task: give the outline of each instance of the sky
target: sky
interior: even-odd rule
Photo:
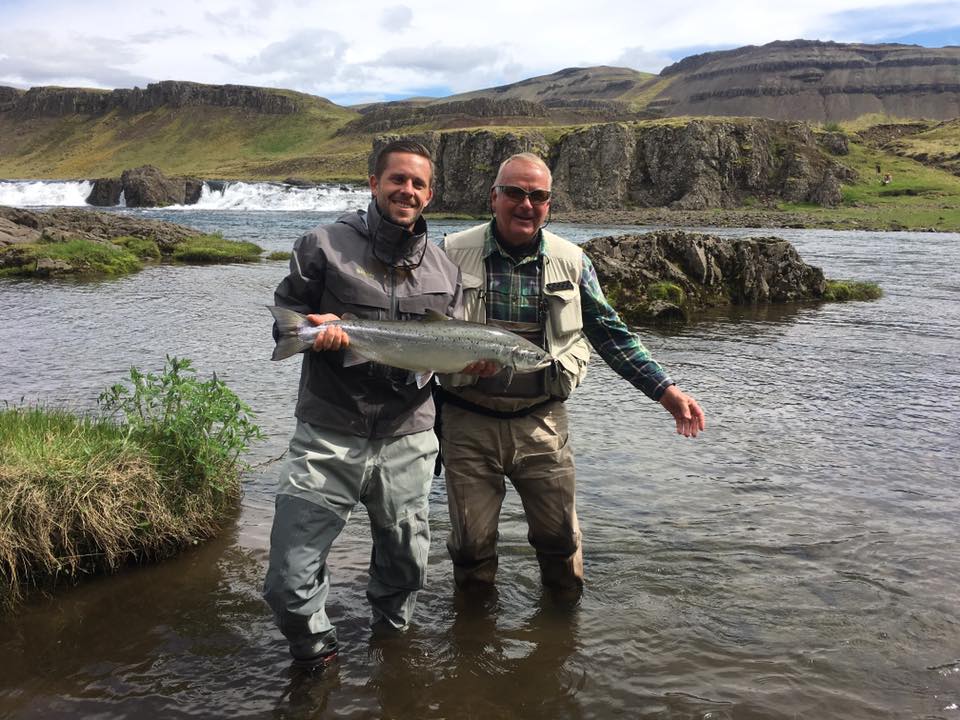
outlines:
[[[960,44],[960,1],[900,0],[737,0],[687,0],[677,3],[660,0],[484,0],[472,3],[461,0],[155,0],[80,2],[73,0],[0,0],[0,84],[20,88],[47,85],[112,89],[139,87],[161,80],[184,80],[213,84],[237,84],[284,88],[322,96],[342,105],[423,96],[437,97],[515,82],[569,67],[612,65],[654,73],[690,54],[793,39],[872,43],[901,42],[934,47]]]

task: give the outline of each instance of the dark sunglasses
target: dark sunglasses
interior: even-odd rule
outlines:
[[[503,194],[512,201],[519,203],[528,197],[532,205],[542,205],[549,201],[551,197],[551,191],[543,189],[537,189],[530,191],[525,190],[519,187],[511,185],[496,185],[495,189]]]

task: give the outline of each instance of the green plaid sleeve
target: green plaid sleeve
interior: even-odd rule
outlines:
[[[584,252],[580,290],[584,333],[601,358],[617,373],[653,400],[659,400],[666,388],[674,383],[663,368],[653,359],[636,333],[629,330],[616,311],[605,298],[592,263]]]

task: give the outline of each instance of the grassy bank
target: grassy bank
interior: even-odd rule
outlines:
[[[109,388],[100,397],[102,416],[81,416],[55,408],[17,407],[0,410],[0,608],[9,609],[21,601],[29,587],[48,589],[61,582],[74,583],[87,574],[113,571],[128,563],[154,560],[169,556],[198,539],[212,536],[232,511],[240,494],[241,453],[261,434],[248,409],[219,379],[199,380],[188,361],[169,357],[162,373],[155,375],[131,369],[129,381]]]
[[[218,235],[203,235],[185,239],[170,248],[162,249],[153,239],[129,236],[115,238],[110,242],[101,242],[84,239],[59,240],[45,237],[34,243],[19,243],[0,250],[0,277],[36,277],[97,275],[118,276],[139,271],[147,264],[166,260],[191,264],[208,263],[250,262],[259,259],[263,249],[253,243],[227,240]]]

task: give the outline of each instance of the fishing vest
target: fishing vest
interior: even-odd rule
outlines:
[[[547,397],[566,399],[585,377],[590,354],[589,346],[582,332],[583,322],[579,287],[583,268],[582,249],[544,229],[544,247],[541,277],[541,296],[546,304],[543,329],[546,349],[555,359],[554,365],[545,371],[545,391]],[[484,252],[485,238],[489,223],[446,236],[444,246],[446,253],[461,268],[465,319],[474,322],[484,323],[488,321],[485,302],[487,285]],[[477,383],[477,376],[456,374],[444,377],[443,384],[447,389],[461,389],[466,396],[475,396],[467,388]],[[471,397],[476,403],[481,398]]]

